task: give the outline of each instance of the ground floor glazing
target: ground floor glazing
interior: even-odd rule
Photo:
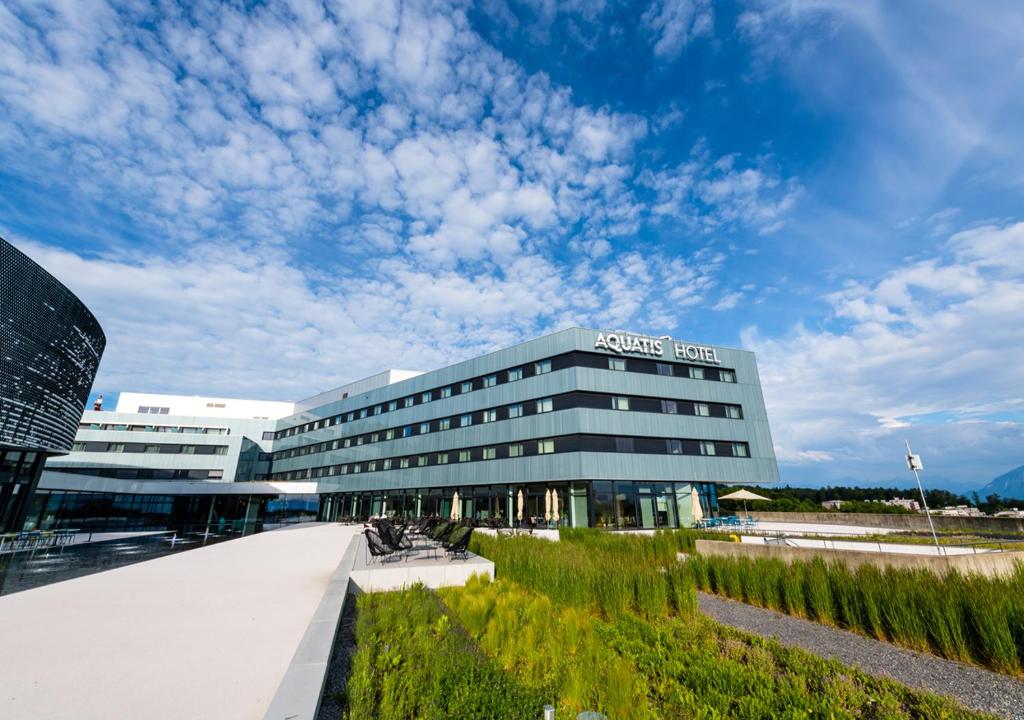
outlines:
[[[682,483],[615,481],[577,481],[572,482],[532,483],[330,493],[321,495],[320,519],[327,521],[365,520],[371,517],[388,516],[401,519],[428,516],[456,518],[482,525],[505,527],[531,526],[538,527],[596,527],[630,529],[646,529],[691,527],[697,517],[707,517],[717,512],[717,497],[714,483]]]

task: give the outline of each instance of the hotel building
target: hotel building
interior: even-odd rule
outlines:
[[[698,501],[705,516],[716,508],[715,484],[774,483],[778,472],[754,356],[750,352],[677,340],[572,328],[427,373],[391,370],[295,403],[283,403],[121,393],[115,412],[85,412],[70,454],[49,460],[28,523],[41,528],[72,524],[106,513],[146,527],[188,522],[268,523],[289,518],[364,518],[378,514],[459,516],[482,523],[654,528],[690,525]]]

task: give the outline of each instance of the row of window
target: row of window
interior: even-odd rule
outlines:
[[[153,444],[108,442],[78,441],[73,444],[72,451],[77,452],[135,453],[156,454],[226,455],[229,447],[220,445]]]
[[[743,417],[741,406],[733,404],[656,398],[637,396],[623,396],[577,391],[551,397],[515,403],[394,428],[389,428],[307,445],[273,453],[273,459],[280,460],[355,446],[409,437],[538,414],[552,411],[579,408],[604,409],[738,419]]]
[[[544,439],[444,451],[309,468],[272,474],[272,480],[302,480],[361,473],[404,469],[570,452],[606,452],[672,455],[717,456],[737,458],[749,458],[749,444],[744,442],[642,437],[626,437],[603,435],[577,434]]]
[[[142,406],[138,406],[137,412],[140,414],[169,414],[170,407]]]
[[[224,479],[224,469],[195,469],[191,470],[181,469],[161,469],[149,468],[69,467],[57,466],[46,470],[64,473],[123,479],[158,480],[172,480],[176,479],[199,480],[209,480]]]
[[[158,432],[192,434],[229,435],[231,429],[222,427],[203,427],[156,425],[127,424],[122,423],[79,423],[79,430],[129,431],[134,432]]]
[[[374,416],[507,383],[572,367],[583,367],[734,383],[736,379],[735,370],[668,362],[660,362],[639,358],[625,358],[577,351],[463,381],[329,417],[276,431],[275,440],[330,426]]]

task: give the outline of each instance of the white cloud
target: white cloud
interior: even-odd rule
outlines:
[[[709,0],[654,0],[641,17],[641,23],[653,34],[653,52],[656,58],[672,61],[679,56],[693,38],[711,35],[713,30],[713,12]]]
[[[948,467],[982,480],[992,463],[1004,462],[1008,436],[1024,440],[1024,365],[1018,361],[1024,353],[1024,332],[1018,319],[1024,304],[1024,259],[1021,253],[1023,224],[986,226],[952,236],[943,256],[918,260],[892,271],[874,283],[853,283],[825,297],[834,311],[834,323],[828,328],[795,327],[786,338],[765,338],[753,327],[743,333],[744,344],[756,351],[780,461],[798,463],[834,460],[857,463],[865,472],[898,474],[902,437],[920,438],[921,451]]]

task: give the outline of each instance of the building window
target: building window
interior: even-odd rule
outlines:
[[[419,428],[419,434],[426,434],[430,432],[430,422],[421,422]]]
[[[629,410],[630,408],[629,398],[624,396],[616,396],[612,398],[612,408],[616,410]]]
[[[262,434],[262,440],[266,441],[267,440],[275,440],[275,433],[272,431],[264,431]]]
[[[382,465],[382,469],[386,471],[391,470],[392,466],[392,459],[388,458],[390,459],[384,459]]]
[[[395,431],[394,429],[388,429],[385,433],[385,440],[390,440],[394,439]]]
[[[626,362],[624,358],[608,357],[608,366],[610,370],[621,371],[626,371]]]
[[[345,438],[344,441],[344,447],[347,448],[351,446],[351,438]]]
[[[703,417],[709,417],[709,408],[708,404],[704,403],[694,403],[695,415]]]
[[[458,458],[459,462],[469,462],[471,459],[471,454],[469,450],[460,450],[458,454]]]
[[[460,427],[466,427],[472,425],[472,414],[463,414],[460,418]]]
[[[367,409],[364,408],[359,411],[359,418],[362,419],[367,417]]]
[[[661,400],[661,412],[668,414],[678,414],[678,406],[675,400]]]
[[[428,463],[428,455],[421,455],[417,457],[417,467],[425,467]]]
[[[349,465],[342,465],[340,466],[339,467],[339,474],[344,475],[348,474],[349,469]]]
[[[734,456],[739,457],[748,457],[748,449],[746,443],[733,443],[733,452]]]
[[[440,389],[440,398],[450,398],[452,395],[452,386],[448,386]]]
[[[414,397],[410,396],[403,399],[403,407],[408,408],[413,407],[415,401]]]
[[[428,391],[421,394],[421,403],[429,403],[432,399],[432,392]]]
[[[397,409],[397,400],[393,400],[389,402],[387,407],[389,412],[394,411]]]
[[[739,407],[730,405],[731,406],[726,406],[727,417],[731,419],[741,419],[741,411]]]
[[[222,479],[224,475],[223,469],[212,469],[208,471],[208,479]]]
[[[683,450],[682,441],[678,439],[666,439],[666,450],[668,454],[682,454]]]
[[[720,380],[724,382],[732,383],[736,383],[735,373],[730,370],[720,370]]]
[[[368,464],[368,472],[375,472],[377,467],[377,462],[375,461],[370,461]]]
[[[689,366],[689,375],[691,379],[704,379],[704,369],[700,367]]]
[[[519,457],[523,456],[523,445],[520,443],[514,443],[509,445],[509,457]]]
[[[448,464],[449,460],[449,455],[447,452],[437,453],[437,464]]]
[[[520,368],[514,368],[507,371],[507,376],[508,382],[512,382],[517,381],[522,379],[523,375],[523,368],[519,367]]]
[[[523,414],[523,406],[520,402],[509,406],[509,415],[509,419],[521,417]]]
[[[353,464],[353,473],[354,473],[358,474],[362,472],[362,466],[360,463],[357,463]]]
[[[379,441],[379,433],[375,432],[371,434],[371,437],[370,441],[371,443],[375,443]]]
[[[407,438],[413,435],[413,426],[406,426],[402,428],[402,437]]]
[[[402,469],[409,468],[410,466],[410,458],[406,457],[402,458],[400,458],[400,468]]]
[[[497,411],[494,409],[490,409],[483,411],[483,422],[486,423],[493,422],[497,420]]]
[[[346,421],[349,422],[353,421],[355,416],[354,417],[354,412],[349,412],[346,417]]]
[[[464,394],[472,391],[472,381],[462,381],[460,388],[460,393]]]
[[[538,441],[538,454],[550,454],[554,452],[554,441],[549,439],[550,440],[542,440]]]
[[[356,438],[356,442],[357,446],[364,444],[365,438],[361,435]]]
[[[484,447],[482,456],[484,460],[491,460],[496,458],[496,447]]]
[[[545,360],[535,363],[534,367],[535,369],[535,375],[540,375],[545,374],[551,372],[552,368],[551,360]]]
[[[375,415],[379,415],[382,413],[383,407],[380,405],[376,405],[373,409],[373,414]]]
[[[710,441],[701,441],[700,443],[701,455],[715,456],[715,447],[714,442]]]
[[[616,452],[630,453],[634,452],[634,439],[630,437],[617,437],[615,440],[615,444]]]
[[[439,430],[443,431],[450,429],[451,425],[451,418],[443,418],[439,420]]]
[[[673,374],[671,365],[667,363],[656,363],[656,369],[658,375],[667,376],[672,376]]]
[[[537,401],[536,404],[536,409],[538,414],[540,413],[551,412],[553,409],[553,398],[545,398]]]
[[[484,376],[483,381],[483,388],[489,388],[495,386],[497,383],[497,375],[495,374]]]

